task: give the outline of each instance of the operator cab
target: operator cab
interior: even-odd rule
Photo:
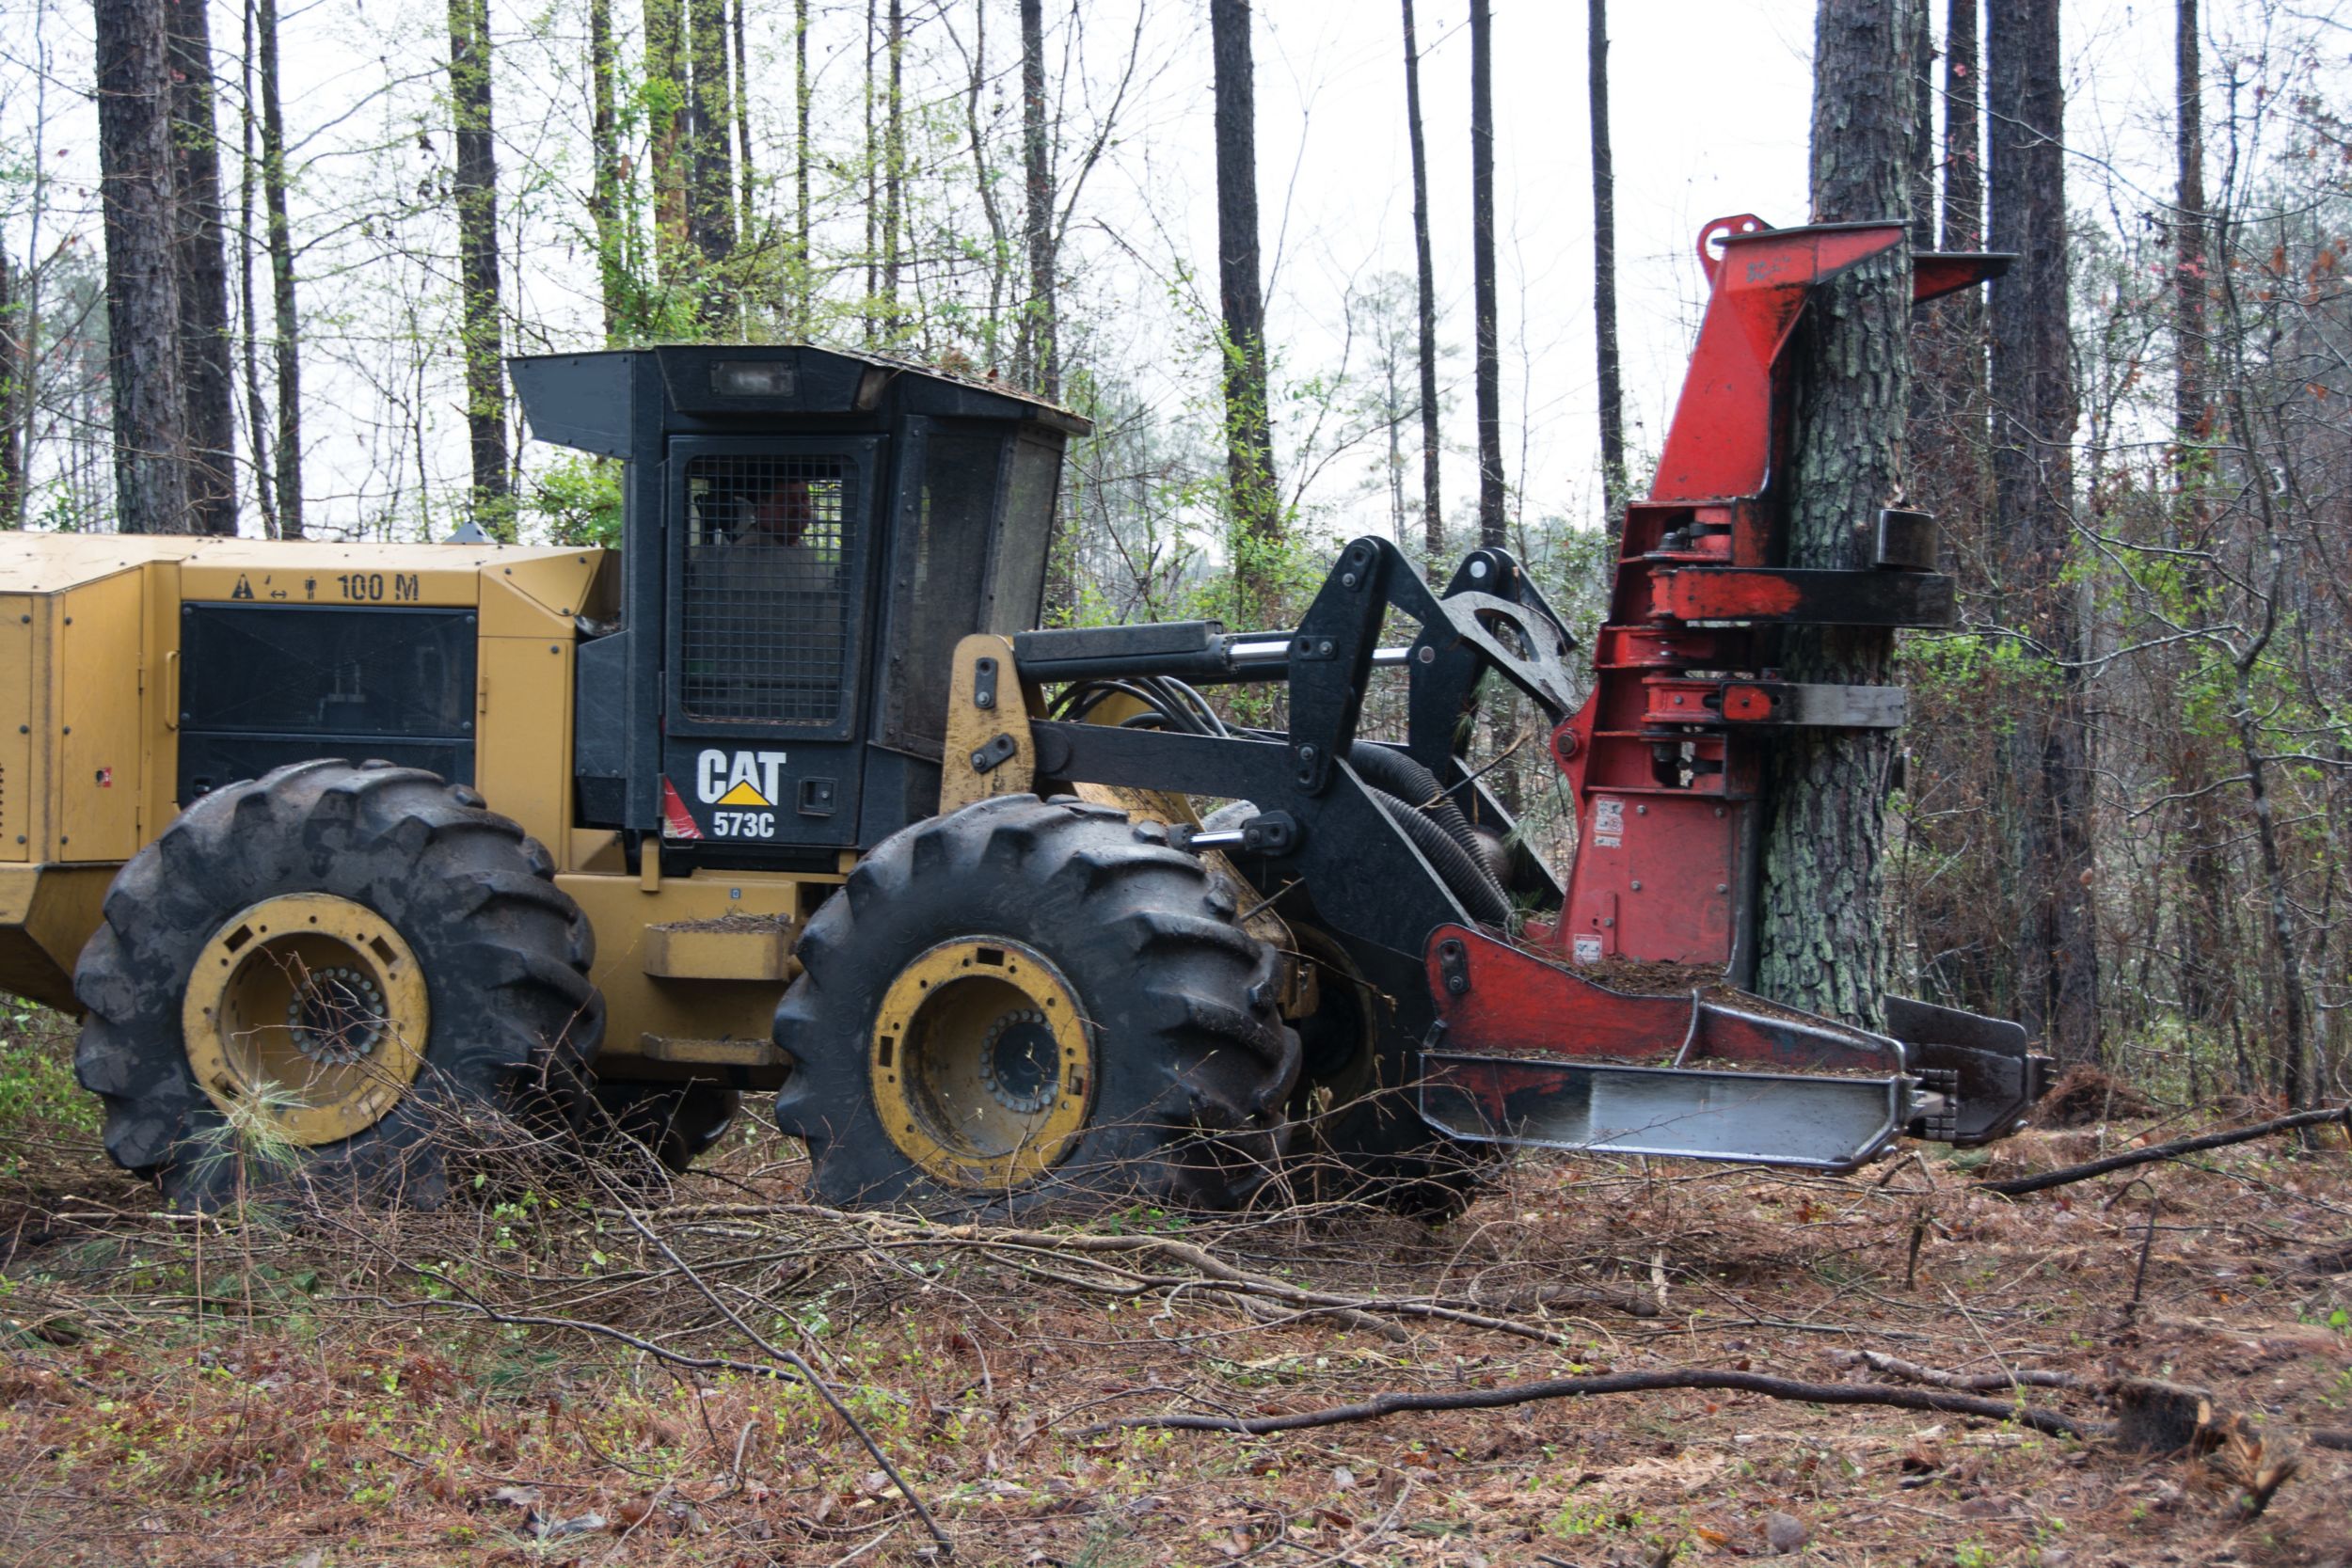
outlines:
[[[618,627],[583,624],[578,666],[573,756],[581,823],[620,829],[631,847],[658,839],[667,869],[699,864],[834,870],[840,850],[865,847],[937,810],[951,653],[967,633],[1025,631],[1038,624],[1064,446],[1089,423],[1040,399],[879,357],[800,345],[703,345],[518,357],[509,362],[533,436],[625,463],[622,613]]]

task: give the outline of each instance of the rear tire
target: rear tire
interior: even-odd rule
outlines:
[[[168,1200],[192,1209],[307,1186],[335,1196],[437,1206],[450,1191],[452,1153],[496,1132],[459,1133],[469,1112],[501,1111],[535,1132],[569,1133],[578,1124],[585,1069],[602,1040],[603,1002],[588,979],[594,934],[578,906],[553,885],[550,857],[514,822],[486,810],[479,794],[418,769],[315,760],[209,793],[123,867],[76,970],[75,993],[87,1011],[74,1058],[78,1080],[103,1100],[105,1147],[123,1167],[156,1181]],[[320,934],[342,924],[349,939]]]
[[[808,1144],[815,1195],[828,1203],[1009,1212],[1136,1200],[1216,1210],[1241,1206],[1276,1174],[1298,1059],[1297,1038],[1276,1013],[1276,955],[1237,925],[1238,894],[1227,880],[1115,808],[1009,795],[913,826],[881,844],[809,922],[796,950],[803,968],[778,1010],[774,1034],[792,1073],[776,1104],[779,1128]]]

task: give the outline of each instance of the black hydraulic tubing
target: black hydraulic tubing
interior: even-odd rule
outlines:
[[[1511,907],[1505,895],[1488,874],[1483,861],[1455,842],[1439,824],[1403,799],[1370,784],[1366,790],[1420,851],[1474,920],[1486,925],[1507,929]]]

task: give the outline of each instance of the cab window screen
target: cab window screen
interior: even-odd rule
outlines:
[[[854,464],[845,456],[705,455],[691,459],[687,470],[679,699],[684,714],[695,720],[823,725],[838,722],[847,699],[851,568],[859,508]]]

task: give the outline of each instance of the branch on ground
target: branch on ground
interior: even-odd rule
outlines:
[[[1982,1183],[1977,1190],[2010,1196],[2020,1196],[2087,1180],[2119,1170],[2306,1128],[2334,1123],[2352,1129],[2352,1104],[2301,1112],[2249,1127],[2201,1135],[2108,1156],[2102,1159],[2035,1175]]]

